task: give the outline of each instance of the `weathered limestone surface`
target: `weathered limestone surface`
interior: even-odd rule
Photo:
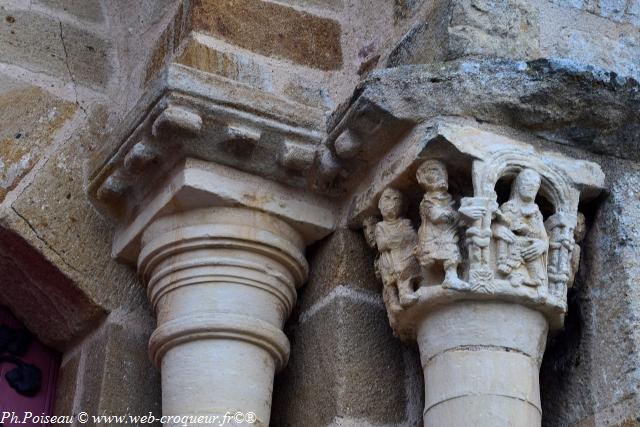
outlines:
[[[541,373],[543,393],[544,424],[549,426],[562,425],[598,426],[603,425],[636,425],[640,409],[638,398],[640,379],[637,363],[640,346],[637,311],[640,299],[637,287],[638,267],[638,216],[637,205],[640,172],[636,163],[601,159],[608,181],[609,194],[595,210],[593,220],[585,242],[581,268],[569,305],[570,309],[566,330],[551,342]]]
[[[518,59],[535,58],[540,56],[539,39],[539,22],[538,11],[528,1],[518,0],[511,0],[500,2],[481,0],[462,0],[452,2],[451,18],[448,24],[449,46],[448,56],[453,58],[471,55],[500,56]]]
[[[385,60],[388,67],[406,64],[433,63],[474,56],[497,57],[519,60],[533,60],[541,58],[560,61],[569,60],[578,64],[597,66],[624,76],[640,78],[640,63],[638,54],[640,47],[640,30],[637,19],[638,7],[636,1],[581,1],[511,0],[503,2],[495,2],[483,0],[457,0],[449,2],[443,1],[428,2],[429,8],[402,38]]]
[[[194,29],[210,33],[243,48],[255,51],[263,55],[285,58],[308,66],[325,70],[332,70],[342,67],[342,51],[340,41],[340,26],[336,21],[323,18],[272,3],[256,0],[198,0],[194,2],[192,19]]]
[[[0,25],[0,49],[3,53],[3,61],[22,66],[32,71],[45,73],[60,78],[100,88],[105,86],[112,70],[108,55],[110,42],[78,25],[61,21],[39,12],[24,10],[16,10],[2,6],[0,13],[3,18]]]
[[[35,0],[34,3],[42,5],[55,10],[61,10],[67,13],[75,16],[83,20],[91,22],[100,23],[105,19],[100,0]]]
[[[552,0],[552,2],[562,6],[576,8],[607,19],[617,22],[628,22],[636,25],[640,25],[640,5],[637,0]]]
[[[289,366],[276,378],[272,426],[372,426],[377,425],[420,426],[423,401],[422,385],[419,376],[419,363],[417,349],[402,344],[393,338],[379,292],[380,284],[372,268],[372,256],[360,234],[347,229],[337,229],[331,236],[310,248],[308,256],[310,267],[309,281],[301,291],[298,308],[284,330],[291,339],[292,351]],[[297,405],[289,404],[294,399]]]
[[[0,114],[5,124],[0,131],[0,203],[7,193],[15,187],[54,143],[53,135],[72,117],[77,108],[73,103],[54,97],[38,87],[27,85],[11,80],[6,80],[0,86]]]
[[[622,77],[602,69],[572,63],[542,60],[527,62],[488,59],[484,60],[461,60],[438,64],[396,68],[377,71],[361,82],[350,103],[358,105],[353,111],[364,110],[369,122],[381,122],[388,126],[400,126],[403,120],[414,123],[440,115],[471,117],[478,121],[502,125],[534,134],[555,142],[576,146],[599,153],[637,160],[640,125],[636,112],[640,107],[640,85],[636,80]],[[344,126],[338,123],[342,110],[338,109],[330,122],[330,128]],[[371,133],[384,131],[386,126],[380,126]],[[404,96],[408,87],[412,87],[411,96]],[[349,126],[349,117],[343,125]]]
[[[281,94],[286,97],[295,101],[312,107],[328,109],[333,103],[329,96],[326,88],[311,78],[309,74],[319,74],[304,67],[288,64],[277,64],[272,61],[268,62],[249,53],[230,49],[228,44],[217,41],[198,33],[194,33],[176,60],[176,62],[205,72],[218,75],[244,83],[262,91]]]
[[[20,191],[7,209],[3,220],[4,226],[18,231],[57,265],[96,304],[109,310],[122,306],[135,307],[146,299],[132,270],[112,261],[109,254],[110,240],[112,228],[91,206],[83,196],[83,164],[95,138],[101,138],[101,116],[98,110],[92,117],[92,124],[87,128],[76,129],[77,133],[56,150],[30,180],[29,185]],[[93,236],[89,240],[84,236]]]

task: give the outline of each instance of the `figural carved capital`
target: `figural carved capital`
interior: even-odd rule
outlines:
[[[351,207],[351,222],[362,224],[369,243],[378,253],[376,267],[384,285],[384,298],[392,325],[397,335],[405,339],[415,339],[417,325],[424,314],[433,308],[462,300],[515,302],[539,311],[546,317],[552,330],[561,327],[567,307],[567,287],[572,284],[579,260],[579,244],[584,235],[584,216],[579,210],[580,204],[594,197],[603,186],[604,176],[598,165],[542,150],[526,143],[471,127],[442,121],[422,127],[422,139],[414,138],[409,153],[398,150],[391,167],[374,176],[369,187],[354,196]]]
[[[603,188],[604,176],[598,165],[566,157],[502,135],[446,120],[434,120],[418,125],[403,141],[384,156],[380,167],[353,197],[350,209],[351,224],[355,227],[362,225],[368,244],[378,252],[374,267],[383,284],[383,297],[392,329],[402,340],[417,341],[424,373],[425,389],[424,424],[434,427],[445,427],[513,425],[539,427],[542,419],[538,374],[549,330],[561,328],[567,309],[567,288],[572,285],[580,258],[580,243],[585,233],[585,219],[579,208]]]

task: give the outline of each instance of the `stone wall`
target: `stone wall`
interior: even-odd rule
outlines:
[[[640,342],[638,338],[638,295],[637,229],[638,163],[615,159],[600,159],[609,180],[610,195],[596,206],[589,207],[592,215],[582,258],[582,265],[574,288],[570,294],[569,314],[565,330],[551,341],[546,354],[541,375],[546,425],[611,426],[637,425],[640,412],[640,403],[638,399]]]
[[[83,410],[90,413],[133,414],[159,413],[160,392],[158,375],[147,357],[147,340],[155,325],[146,298],[133,269],[118,263],[110,257],[113,226],[95,211],[85,195],[86,164],[117,126],[123,116],[138,100],[144,91],[145,56],[176,13],[177,5],[169,1],[146,1],[129,3],[77,0],[5,1],[0,3],[0,147],[0,268],[3,280],[0,303],[9,306],[40,339],[63,352],[56,406],[56,413],[68,415]],[[133,400],[124,390],[147,390]]]
[[[416,348],[401,344],[391,331],[381,296],[381,283],[374,275],[372,254],[360,233],[340,228],[309,250],[308,257],[311,266],[310,279],[301,292],[297,309],[285,330],[292,343],[290,364],[275,379],[272,425],[277,427],[310,426],[422,426],[422,410],[424,402],[419,355]]]

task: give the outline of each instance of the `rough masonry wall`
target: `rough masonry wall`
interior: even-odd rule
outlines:
[[[277,376],[273,394],[272,427],[371,426],[376,425],[395,426],[421,426],[424,400],[420,362],[417,348],[405,345],[393,336],[381,296],[381,283],[375,276],[373,269],[373,255],[360,233],[345,229],[339,229],[309,250],[310,280],[301,291],[298,304],[285,329],[292,347],[289,365]]]
[[[593,207],[591,222],[581,259],[581,268],[574,288],[570,294],[569,314],[565,330],[551,342],[546,354],[541,373],[543,396],[544,424],[548,426],[564,425],[585,427],[594,426],[631,426],[640,424],[640,408],[639,389],[640,369],[637,362],[640,349],[639,326],[640,293],[637,285],[640,272],[637,258],[639,217],[638,206],[640,171],[637,162],[599,158],[606,173],[611,193],[597,206]]]
[[[134,270],[111,259],[112,226],[90,206],[85,193],[85,165],[118,125],[123,115],[133,106],[144,91],[144,74],[151,46],[173,17],[177,9],[172,1],[104,2],[93,0],[2,0],[0,4],[0,213],[0,269],[3,281],[0,304],[7,305],[44,341],[64,352],[56,406],[56,413],[67,415],[82,410],[95,413],[138,413],[159,412],[159,377],[146,356],[148,336],[153,327],[153,318]],[[148,390],[135,400],[121,390]]]

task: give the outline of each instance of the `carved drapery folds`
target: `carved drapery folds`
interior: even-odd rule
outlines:
[[[425,308],[460,299],[503,300],[521,303],[541,311],[548,319],[552,328],[561,327],[566,309],[566,296],[578,266],[580,249],[579,244],[585,233],[584,215],[578,211],[581,190],[599,186],[603,176],[596,165],[552,154],[538,152],[531,146],[514,141],[482,132],[472,135],[467,127],[442,126],[461,139],[448,142],[464,154],[470,154],[470,176],[455,178],[470,181],[473,194],[452,194],[449,189],[449,171],[460,167],[454,164],[462,158],[446,158],[436,149],[431,159],[428,143],[412,165],[410,175],[380,187],[377,210],[361,216],[368,243],[380,254],[377,265],[384,287],[385,302],[396,333],[403,339],[414,338],[416,320]],[[420,188],[421,199],[413,203],[414,212],[407,212],[406,192],[416,194],[415,188]]]

